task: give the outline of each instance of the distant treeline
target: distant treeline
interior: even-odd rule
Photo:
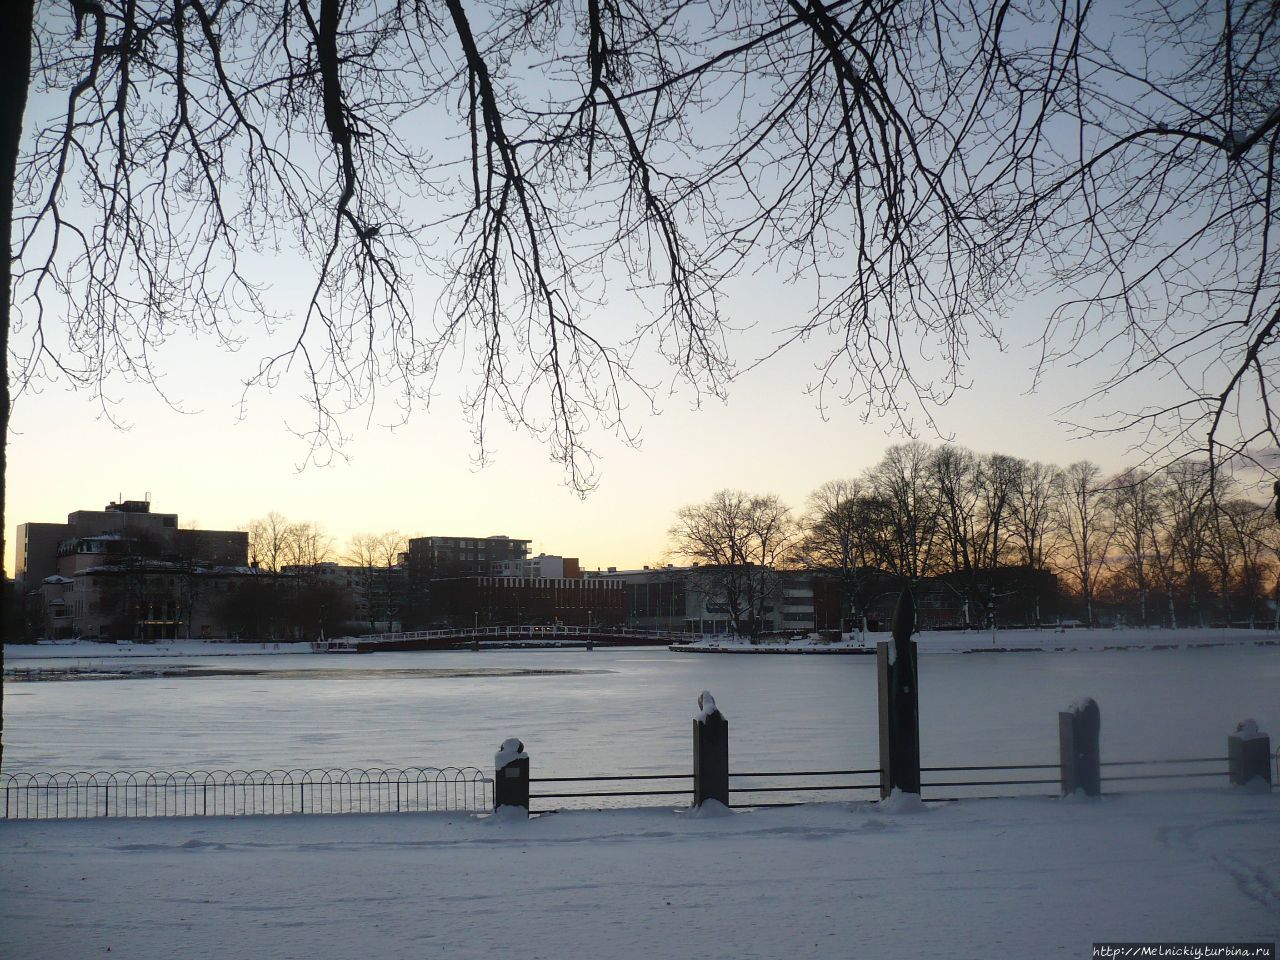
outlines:
[[[1264,622],[1273,616],[1280,556],[1280,526],[1271,504],[1246,496],[1237,481],[1197,461],[1183,460],[1156,471],[1129,469],[1108,477],[1092,462],[1079,461],[1064,468],[1001,454],[979,454],[956,444],[933,446],[919,441],[891,446],[879,463],[854,478],[827,482],[812,493],[799,516],[777,497],[724,489],[705,502],[681,508],[669,535],[673,556],[704,564],[824,568],[839,576],[848,615],[859,617],[886,576],[901,582],[942,578],[963,600],[966,614],[974,625],[998,618],[1002,591],[1016,569],[1032,575],[1024,582],[1044,582],[1036,574],[1055,574],[1083,621],[1174,626]]]

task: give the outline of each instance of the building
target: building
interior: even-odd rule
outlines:
[[[349,610],[352,627],[366,629],[371,632],[400,630],[407,585],[407,569],[402,565],[388,567],[378,566],[344,565],[332,561],[308,566],[287,565],[280,569],[283,575],[328,588],[340,594],[343,602]]]
[[[503,535],[493,535],[486,537],[429,536],[409,539],[406,557],[407,564],[413,574],[430,578],[494,574],[496,565],[510,562],[527,560],[531,540],[514,539]]]
[[[166,639],[226,639],[236,634],[226,607],[242,581],[256,576],[256,572],[246,567],[210,567],[123,555],[96,566],[78,567],[71,575],[55,574],[42,580],[38,589],[28,592],[30,620],[35,636],[58,638],[80,638],[107,641],[150,641]]]
[[[538,557],[500,561],[492,565],[492,572],[494,576],[532,579],[578,579],[582,577],[579,559],[539,554]]]
[[[66,524],[35,522],[17,526],[15,578],[20,585],[33,587],[47,577],[59,572],[59,557],[66,551],[78,552],[77,541],[95,538],[115,539],[132,545],[126,551],[138,555],[192,559],[215,565],[241,566],[247,562],[248,536],[246,532],[188,529],[180,528],[177,514],[152,512],[149,500],[127,500],[109,503],[102,511],[79,510],[69,514]]]
[[[148,500],[111,502],[103,511],[77,511],[69,514],[67,524],[25,523],[17,527],[17,583],[24,597],[27,636],[141,639],[227,636],[223,600],[238,580],[255,572],[247,567],[248,535],[240,531],[182,529],[177,514],[152,513]]]
[[[536,625],[602,626],[621,625],[625,619],[625,595],[622,583],[592,578],[541,578],[473,576],[435,579],[430,582],[432,600],[430,626],[441,627]]]
[[[810,632],[816,629],[814,576],[808,571],[779,571],[768,568],[698,566],[684,567],[669,566],[619,571],[615,569],[588,574],[590,578],[621,582],[626,594],[626,622],[630,627],[678,632],[721,634],[737,632],[770,633]],[[740,591],[739,608],[755,607],[750,622],[735,623],[728,597],[730,590]],[[757,598],[749,604],[747,595]]]

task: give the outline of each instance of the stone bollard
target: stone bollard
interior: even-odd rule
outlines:
[[[524,751],[524,744],[514,737],[504,741],[495,757],[494,806],[495,813],[501,812],[504,807],[509,808],[512,813],[522,810],[527,817],[529,808],[529,757]]]
[[[892,621],[892,641],[876,643],[877,659],[881,799],[888,798],[895,789],[902,793],[919,795],[921,791],[917,651],[913,637],[915,618],[914,598],[909,587],[901,593]]]
[[[709,692],[703,690],[698,699],[699,711],[693,721],[694,781],[694,808],[701,807],[705,800],[716,800],[728,808],[729,800],[728,723]]]
[[[1101,796],[1100,757],[1100,710],[1093,698],[1085,697],[1073,703],[1068,711],[1059,712],[1060,771],[1062,796],[1069,796],[1079,792],[1091,797]]]
[[[1229,778],[1232,785],[1241,786],[1255,784],[1270,789],[1272,785],[1270,759],[1270,739],[1268,735],[1259,731],[1256,720],[1246,719],[1238,724],[1235,732],[1228,736],[1228,752]]]

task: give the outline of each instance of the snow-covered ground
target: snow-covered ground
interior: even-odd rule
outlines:
[[[670,810],[574,812],[515,822],[443,814],[130,821],[0,822],[0,955],[9,960],[111,956],[139,960],[387,957],[663,960],[769,960],[811,958],[1088,958],[1097,941],[1275,941],[1280,938],[1280,796],[1218,790],[1080,800],[969,801],[905,815],[867,804],[829,804],[707,818]]]
[[[1056,652],[1143,649],[1178,649],[1229,646],[1280,645],[1280,634],[1273,630],[1194,628],[1172,630],[1159,628],[1073,629],[1047,627],[1041,630],[1018,629],[991,631],[925,631],[915,635],[920,653],[1029,652]],[[678,652],[760,653],[873,653],[878,642],[890,640],[888,632],[843,634],[838,641],[823,641],[818,634],[798,635],[791,638],[771,638],[753,642],[748,638],[712,637],[670,647]]]

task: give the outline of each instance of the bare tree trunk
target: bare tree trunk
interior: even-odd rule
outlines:
[[[3,254],[0,258],[0,625],[7,626],[6,609],[10,596],[4,564],[6,553],[5,525],[8,519],[5,515],[8,428],[11,400],[9,390],[8,352],[12,299],[12,220],[18,156],[30,75],[32,31],[35,0],[13,0],[5,17],[8,26],[0,32],[0,167],[0,227],[3,231]],[[0,684],[0,764],[3,760],[3,686]],[[0,671],[3,667],[3,655],[0,651]]]

